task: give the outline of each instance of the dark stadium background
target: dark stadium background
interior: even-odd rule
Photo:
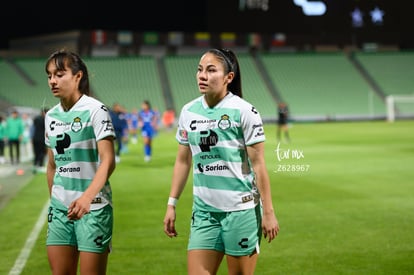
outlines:
[[[53,33],[71,30],[91,30],[95,29],[114,30],[149,31],[182,31],[186,32],[201,31],[217,32],[222,31],[271,33],[282,32],[288,36],[297,37],[303,40],[316,40],[322,43],[342,43],[372,41],[385,44],[395,44],[402,48],[413,48],[412,1],[362,0],[319,0],[328,6],[327,13],[323,16],[305,17],[301,11],[301,8],[295,5],[293,0],[276,1],[244,0],[146,1],[46,1],[7,1],[2,4],[0,19],[0,49],[8,49],[10,40],[36,35]],[[352,28],[350,12],[356,6],[360,7],[365,14],[367,22],[363,28]],[[384,22],[379,27],[369,23],[369,9],[378,6],[385,11]],[[254,7],[255,3],[266,2],[269,8],[265,11]],[[254,8],[240,9],[240,5],[248,3]]]

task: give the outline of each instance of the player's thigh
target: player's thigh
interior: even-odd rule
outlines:
[[[218,251],[203,249],[196,249],[194,250],[189,250],[188,253],[187,263],[188,275],[216,274],[225,253]]]
[[[75,246],[63,245],[47,245],[47,251],[48,259],[50,267],[54,274],[71,274],[75,275],[77,271],[77,266],[79,254]]]
[[[89,274],[93,275],[94,274],[98,275],[102,274],[106,274],[107,264],[108,260],[109,250],[107,250],[107,251],[103,253],[85,252],[80,252],[80,274]]]
[[[246,275],[253,275],[254,273],[257,261],[258,254],[254,253],[253,255],[243,256],[233,256],[227,255],[226,258],[228,270],[228,274],[231,275],[243,274]]]

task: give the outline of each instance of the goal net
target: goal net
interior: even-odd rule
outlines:
[[[386,107],[387,121],[392,122],[393,122],[397,119],[404,118],[414,118],[414,94],[412,95],[388,95],[386,98]]]

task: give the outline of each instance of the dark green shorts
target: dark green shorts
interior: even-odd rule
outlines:
[[[255,208],[246,210],[223,213],[219,212],[209,212],[197,211],[193,212],[189,242],[188,246],[188,250],[201,249],[206,249],[224,252],[226,255],[239,256],[251,255],[255,251],[259,252],[259,248],[261,237],[261,209],[259,204]]]
[[[48,225],[46,245],[68,245],[78,247],[79,251],[102,253],[108,250],[111,250],[111,245],[113,225],[113,208],[109,205],[107,205],[100,209],[91,211],[79,220],[74,221],[67,219],[67,211],[50,206],[48,213]]]

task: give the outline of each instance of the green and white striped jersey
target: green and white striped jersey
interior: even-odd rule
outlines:
[[[203,96],[197,98],[183,106],[180,114],[176,138],[180,144],[189,145],[192,152],[193,170],[193,193],[194,197],[193,208],[213,212],[226,212],[253,208],[258,202],[258,192],[255,184],[254,173],[247,155],[246,146],[265,141],[263,125],[260,114],[255,107],[243,99],[229,92],[222,101],[213,108],[208,107]]]
[[[45,142],[47,146],[53,150],[54,158],[56,165],[56,171],[52,188],[51,200],[60,202],[63,209],[66,209],[72,201],[80,197],[90,184],[100,164],[97,145],[97,141],[109,136],[115,136],[113,127],[109,112],[105,105],[99,101],[84,94],[69,111],[65,112],[60,103],[56,105],[48,111],[45,118],[46,134]],[[93,201],[91,205],[91,210],[99,209],[108,204],[112,204],[112,193],[109,181],[107,181],[104,187],[99,193]]]

